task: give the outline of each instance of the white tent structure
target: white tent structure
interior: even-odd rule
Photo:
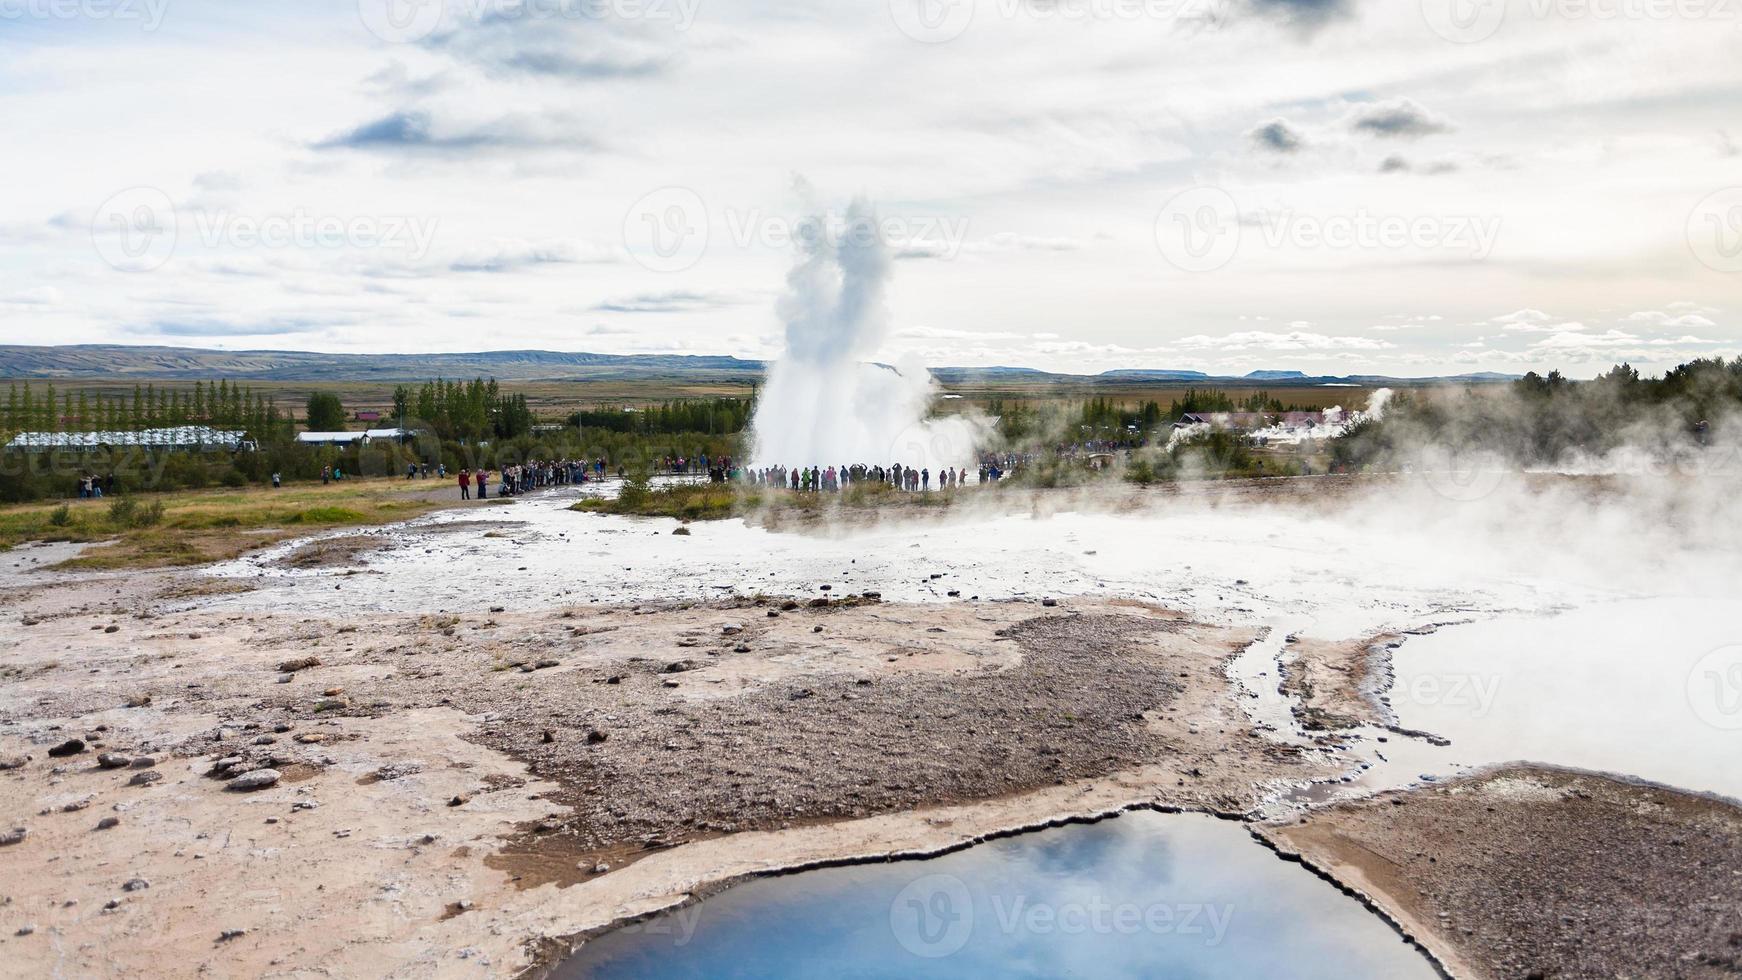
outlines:
[[[221,430],[202,425],[127,431],[21,432],[4,447],[9,451],[48,451],[52,450],[93,451],[117,447],[125,447],[164,451],[234,451],[255,449],[257,445],[241,430]]]

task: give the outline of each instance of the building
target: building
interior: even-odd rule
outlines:
[[[180,451],[195,452],[218,451],[251,451],[257,448],[256,442],[247,438],[246,432],[241,430],[222,430],[200,425],[129,431],[21,432],[4,447],[9,451],[100,451],[116,448],[137,448],[153,451]]]
[[[367,445],[377,440],[409,441],[415,434],[413,430],[396,427],[353,431],[304,432],[297,434],[297,442],[306,445],[347,446],[354,445]]]

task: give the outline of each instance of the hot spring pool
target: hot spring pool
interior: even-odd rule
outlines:
[[[1430,963],[1377,916],[1296,864],[1285,862],[1252,840],[1240,826],[1205,816],[1134,812],[1098,823],[1043,830],[983,844],[935,859],[826,869],[749,882],[683,909],[622,929],[588,943],[554,974],[562,980],[603,980],[607,978],[1022,977],[1292,978],[1296,980],[1406,980],[1438,976]]]

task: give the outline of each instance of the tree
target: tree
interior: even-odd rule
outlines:
[[[346,415],[343,405],[337,395],[326,392],[317,392],[310,395],[306,407],[306,421],[309,431],[339,431],[345,427]]]

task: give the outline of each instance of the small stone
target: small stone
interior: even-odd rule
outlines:
[[[0,846],[6,846],[15,845],[23,842],[28,835],[28,829],[20,826],[0,835]]]
[[[546,729],[542,731],[541,742],[545,744],[550,744],[556,741],[555,733],[550,729]]]
[[[329,711],[343,710],[346,706],[345,701],[334,698],[326,698],[315,703],[312,710],[317,713]]]
[[[608,739],[608,733],[595,729],[588,732],[586,738],[587,744],[597,744],[602,743]]]
[[[676,536],[690,536],[691,532],[687,527],[679,526],[672,531],[672,534]]]
[[[464,795],[456,795],[449,800],[448,807],[458,807],[463,805],[470,799]]]
[[[275,769],[259,769],[238,776],[228,781],[225,786],[226,790],[245,791],[252,791],[266,788],[274,785],[280,780],[281,774]]]
[[[599,863],[594,865],[592,870],[594,874],[604,874],[610,871],[610,866],[605,863]]]
[[[218,942],[227,942],[245,935],[248,931],[244,929],[229,929],[221,932],[218,938]]]
[[[344,693],[344,688],[336,686],[326,689],[323,693],[324,696],[330,698],[336,698]]]
[[[96,826],[96,830],[106,830],[114,828],[120,824],[119,818],[115,816],[107,816],[99,820]]]
[[[316,732],[306,732],[296,736],[295,741],[305,744],[317,744],[323,742],[327,739],[327,734]]]
[[[1043,598],[1041,604],[1045,607],[1056,607],[1058,604],[1057,600],[1052,598]]]
[[[19,927],[15,932],[15,936],[22,937],[31,935],[35,932],[36,926],[28,923]]]
[[[78,754],[84,752],[86,748],[86,744],[82,739],[72,738],[48,750],[48,755],[52,757],[64,757]]]
[[[293,673],[321,665],[319,658],[313,656],[285,661],[279,664],[277,668],[281,673]]]
[[[152,702],[152,696],[148,694],[138,694],[129,696],[124,701],[124,706],[128,708],[138,708],[150,706]]]
[[[548,669],[560,666],[560,661],[553,658],[546,658],[538,661],[534,664],[535,669]]]
[[[270,745],[276,743],[276,738],[271,735],[263,734],[255,737],[252,741],[252,744],[258,746]]]
[[[133,786],[145,786],[159,781],[163,778],[161,773],[154,770],[147,770],[139,772],[132,776],[126,785]]]
[[[148,881],[142,878],[134,878],[123,884],[122,889],[125,892],[135,892],[147,889],[151,886]]]
[[[0,771],[12,770],[22,768],[29,760],[29,756],[5,756],[0,758]]]
[[[103,753],[97,758],[98,766],[103,769],[117,769],[126,768],[131,765],[132,761],[129,757],[115,753]]]
[[[104,628],[104,633],[109,634],[113,634],[119,632],[120,626],[111,624]]]

